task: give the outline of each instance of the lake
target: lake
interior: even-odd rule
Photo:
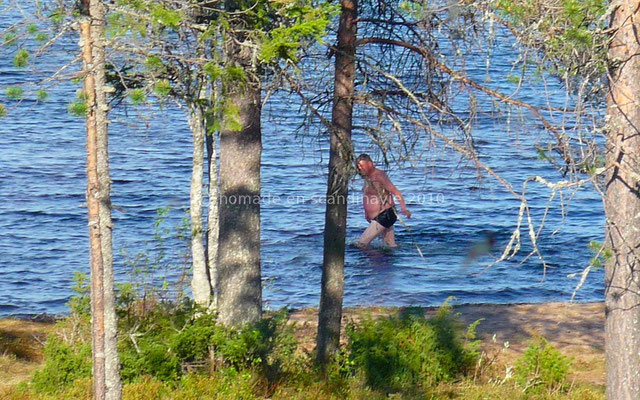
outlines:
[[[455,303],[510,303],[568,301],[579,279],[566,276],[584,270],[593,255],[588,246],[590,241],[603,241],[604,215],[600,198],[591,187],[550,199],[549,189],[530,183],[526,194],[536,230],[549,207],[538,245],[548,266],[545,275],[537,254],[527,258],[531,250],[526,221],[522,229],[523,248],[514,258],[484,270],[502,252],[516,226],[520,202],[486,174],[478,181],[476,168],[440,144],[431,145],[425,137],[422,156],[384,168],[405,197],[414,217],[396,225],[396,240],[400,247],[390,252],[377,243],[369,252],[347,246],[344,306],[438,305],[452,295]],[[79,86],[67,82],[52,86],[47,102],[0,100],[9,112],[0,122],[0,315],[64,314],[71,291],[73,271],[89,272],[85,168],[85,122],[66,111]],[[183,110],[169,102],[163,106],[117,107],[111,114],[110,137],[115,265],[118,281],[126,282],[135,270],[153,264],[155,284],[165,279],[175,291],[185,262],[186,243],[174,236],[182,222],[188,202],[191,165],[191,136]],[[298,131],[304,113],[295,94],[275,92],[264,106],[263,123],[261,252],[265,308],[316,307],[319,303],[328,154],[327,134],[315,125],[306,135]],[[546,137],[532,115],[509,119],[490,111],[490,104],[477,115],[472,131],[480,158],[520,190],[525,177],[539,175],[554,183],[564,177],[536,154],[535,147]],[[11,57],[0,57],[0,89],[39,79],[67,62],[77,49],[77,39],[67,38],[31,73],[14,69]],[[510,40],[502,40],[492,57],[493,87],[511,93],[515,85],[506,80],[513,57]],[[350,188],[347,242],[355,242],[367,225],[360,204],[361,181],[354,179]],[[593,271],[575,301],[603,301],[603,271]],[[354,134],[356,153],[367,152],[380,162],[379,152],[364,134]],[[565,94],[557,80],[544,82],[553,102],[563,103]],[[518,99],[544,104],[539,95],[540,87],[521,87]],[[466,71],[481,82],[487,72],[484,64]],[[159,209],[167,208],[166,216],[154,241]],[[370,118],[361,110],[356,120],[366,125]],[[0,27],[6,27],[12,20],[3,18]],[[152,276],[138,275],[138,282]]]

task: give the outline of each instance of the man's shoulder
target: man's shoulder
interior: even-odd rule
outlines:
[[[371,180],[380,181],[384,181],[388,179],[388,178],[387,174],[384,171],[377,169],[371,174]]]

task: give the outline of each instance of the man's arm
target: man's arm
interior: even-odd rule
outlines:
[[[382,185],[384,189],[390,193],[397,199],[400,204],[401,209],[401,213],[402,213],[409,218],[411,217],[411,213],[407,208],[403,197],[401,193],[394,185],[384,171],[379,171],[381,172],[380,176]]]

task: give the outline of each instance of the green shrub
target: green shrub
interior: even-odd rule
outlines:
[[[248,400],[258,398],[255,393],[256,389],[256,380],[250,371],[238,371],[234,368],[225,368],[207,377],[192,375],[187,375],[181,380],[179,389],[176,394],[176,398],[185,399],[195,399],[209,398],[219,400]]]
[[[43,352],[46,361],[44,367],[40,370],[35,372],[32,378],[32,383],[35,390],[39,392],[52,393],[57,393],[78,379],[90,377],[92,373],[91,350],[91,343],[77,344],[73,347],[65,343],[58,336],[50,335],[46,343]]]
[[[121,376],[124,381],[132,381],[141,376],[145,376],[149,375],[161,380],[168,381],[177,379],[180,375],[181,367],[180,361],[167,345],[158,342],[154,338],[141,341],[138,345],[138,351],[121,351]]]
[[[450,312],[450,307],[446,304],[440,308],[436,317],[429,319],[423,318],[421,309],[408,309],[398,315],[376,320],[366,319],[358,325],[352,324],[347,327],[349,342],[350,359],[354,367],[360,369],[364,372],[368,384],[373,388],[389,392],[423,390],[434,386],[442,381],[449,380],[468,369],[475,363],[477,352],[465,345],[457,333],[456,324]],[[473,335],[474,323],[469,331]]]
[[[515,370],[515,376],[519,384],[524,388],[525,392],[540,392],[541,390],[554,391],[562,390],[566,388],[566,379],[571,363],[569,359],[556,349],[543,338],[538,338],[526,349],[522,357],[518,360]]]
[[[206,360],[209,354],[209,349],[212,344],[212,339],[221,328],[215,325],[215,318],[211,315],[205,314],[196,319],[189,325],[172,337],[171,342],[171,346],[180,360],[187,362],[200,361]]]
[[[171,391],[173,388],[169,387],[161,381],[150,377],[145,377],[137,381],[123,386],[122,400],[156,400],[170,397]]]
[[[191,303],[187,302],[178,307],[170,304],[159,303],[143,315],[132,316],[132,318],[121,320],[122,325],[120,329],[129,333],[121,335],[120,348],[123,380],[130,382],[141,376],[149,375],[162,380],[177,380],[181,375],[184,364],[210,362],[210,351],[214,357],[214,368],[231,367],[238,371],[253,370],[260,373],[271,382],[279,380],[284,374],[293,374],[299,369],[300,361],[295,355],[297,343],[293,335],[292,327],[287,326],[288,311],[284,310],[269,318],[262,319],[258,323],[237,329],[229,328],[216,324],[215,316],[205,314]]]
[[[222,358],[225,365],[234,367],[240,370],[251,368],[256,368],[270,381],[275,381],[280,379],[282,375],[295,373],[299,366],[299,359],[294,355],[298,344],[293,334],[293,327],[287,325],[288,310],[284,309],[270,317],[262,319],[258,323],[236,330],[231,329],[225,330],[217,330],[212,339],[215,353]]]
[[[73,276],[74,285],[70,288],[75,293],[66,304],[68,306],[72,315],[83,316],[89,317],[91,313],[90,285],[89,278],[85,273],[78,271],[74,271]]]
[[[121,374],[123,381],[128,382],[134,381],[139,377],[149,375],[161,380],[175,380],[181,375],[181,362],[171,345],[172,339],[184,325],[183,320],[184,311],[179,306],[172,310],[170,305],[159,303],[150,311],[134,320],[126,321],[125,329],[120,329],[130,332],[121,336],[120,346]]]

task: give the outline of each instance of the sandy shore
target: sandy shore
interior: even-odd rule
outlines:
[[[564,353],[573,359],[573,378],[578,381],[604,385],[604,303],[542,303],[538,304],[479,304],[454,306],[454,312],[459,314],[459,320],[466,325],[482,318],[477,330],[478,336],[483,342],[483,348],[488,358],[495,358],[494,364],[497,369],[507,369],[524,352],[533,337],[542,336]],[[13,385],[29,377],[30,373],[42,363],[42,344],[47,334],[55,329],[53,322],[38,322],[13,319],[0,319],[0,388]],[[312,350],[317,330],[317,309],[305,309],[293,311],[289,319],[297,326],[296,335],[306,350]],[[364,315],[387,315],[397,310],[393,308],[374,307],[370,308],[346,308],[344,314],[343,326],[349,321],[356,321]],[[436,308],[425,308],[426,314],[435,313]],[[509,342],[508,349],[503,345]]]

